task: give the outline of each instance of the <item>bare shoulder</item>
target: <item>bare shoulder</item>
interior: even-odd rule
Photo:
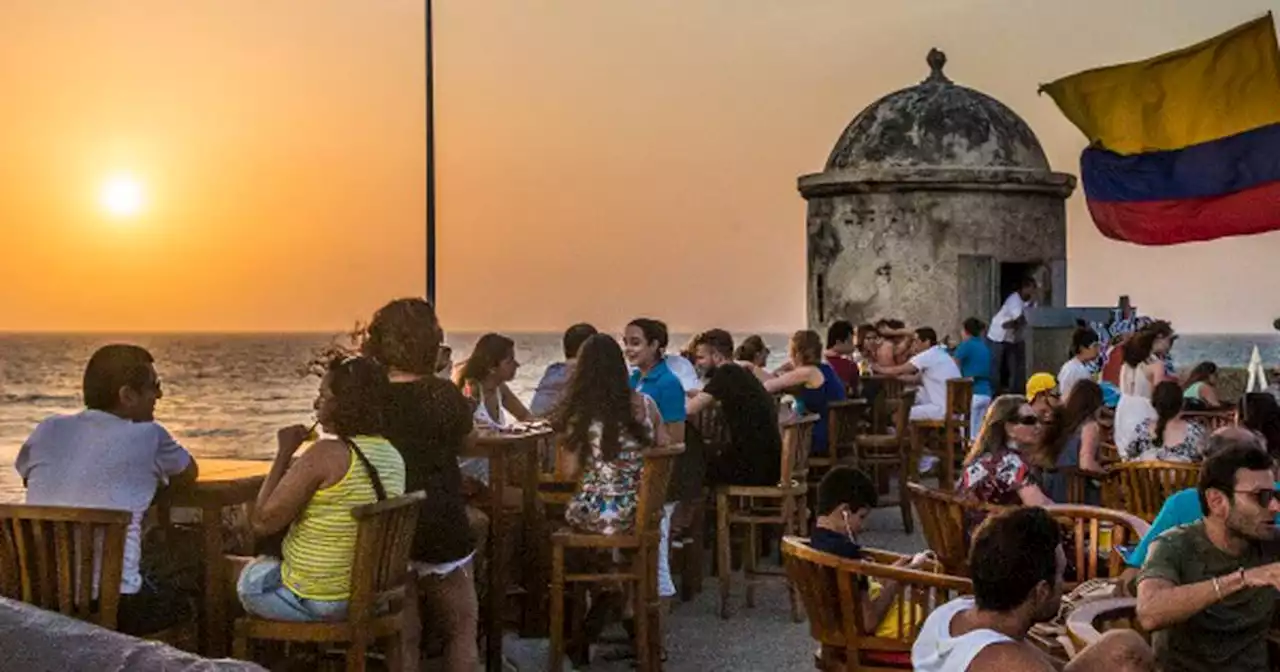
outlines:
[[[315,442],[295,461],[298,467],[312,469],[321,473],[335,473],[340,469],[344,474],[350,458],[348,446],[341,439],[325,438]]]
[[[1055,668],[1046,656],[1026,642],[1006,642],[986,646],[970,663],[968,670],[974,672],[985,670],[1001,670],[1005,672],[1055,672]]]

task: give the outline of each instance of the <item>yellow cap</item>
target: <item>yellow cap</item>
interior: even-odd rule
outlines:
[[[1057,382],[1055,378],[1052,374],[1042,372],[1035,374],[1028,379],[1026,386],[1026,398],[1033,401],[1037,395],[1047,392],[1055,391],[1057,387]]]

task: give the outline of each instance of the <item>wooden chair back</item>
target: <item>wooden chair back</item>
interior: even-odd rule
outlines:
[[[833,464],[840,460],[842,455],[851,455],[854,451],[857,438],[861,430],[866,406],[861,400],[853,399],[830,402],[828,406],[828,451],[827,458]]]
[[[893,562],[905,556],[867,548],[863,549],[865,560],[848,560],[809,548],[807,540],[787,536],[783,541],[782,552],[788,575],[800,594],[809,619],[811,636],[821,644],[823,651],[819,669],[864,670],[902,669],[901,662],[905,661],[908,668],[911,647],[925,619],[933,610],[958,596],[973,592],[969,579],[932,572],[942,568],[936,565],[919,570],[891,566]],[[897,637],[877,637],[878,623],[865,623],[860,603],[869,596],[863,578],[895,582],[901,587],[896,599],[896,615]],[[898,665],[882,656],[896,656]],[[839,660],[827,660],[829,655]]]
[[[922,531],[929,549],[936,554],[941,565],[946,573],[957,576],[967,576],[969,547],[966,532],[967,513],[975,510],[994,512],[1003,508],[984,503],[952,493],[933,489],[917,483],[908,483],[907,488],[910,499],[920,517]]]
[[[1046,470],[1046,474],[1051,474],[1061,479],[1065,485],[1066,501],[1060,503],[1090,505],[1122,510],[1123,506],[1115,490],[1111,474],[1105,471],[1091,471],[1076,467],[1058,467]],[[1089,501],[1090,492],[1099,492],[1098,498],[1094,501]]]
[[[896,436],[900,437],[902,441],[906,442],[910,440],[909,435],[909,414],[918,394],[915,390],[902,392],[899,398],[899,403],[893,414],[892,428]]]
[[[357,535],[351,582],[351,592],[347,621],[354,624],[372,621],[375,617],[377,608],[384,600],[400,596],[405,586],[409,569],[409,558],[422,503],[427,497],[422,490],[353,508],[352,515],[357,520]]]
[[[1098,578],[1118,578],[1125,567],[1125,561],[1115,547],[1138,543],[1151,527],[1147,522],[1129,513],[1095,506],[1064,504],[1043,507],[1061,523],[1072,541],[1070,546],[1072,553],[1068,559],[1073,562],[1075,569],[1075,584]]]
[[[779,486],[784,488],[803,484],[807,482],[809,470],[809,460],[812,448],[812,436],[814,427],[820,418],[815,414],[808,414],[783,423],[780,428],[782,435],[782,457]]]
[[[947,380],[947,395],[945,423],[946,440],[950,441],[958,439],[961,453],[969,445],[973,437],[969,436],[971,425],[974,382],[972,378],[957,378]]]
[[[1200,468],[1199,464],[1149,461],[1136,461],[1115,465],[1110,469],[1120,495],[1124,501],[1123,509],[1149,522],[1153,521],[1168,497],[1181,490],[1196,486],[1199,479]]]
[[[650,448],[642,452],[643,463],[640,487],[638,495],[635,534],[642,539],[649,535],[658,535],[666,501],[668,487],[675,464],[676,457],[684,453],[686,446],[682,443],[661,447]]]
[[[704,444],[709,447],[719,447],[729,445],[731,441],[729,430],[724,414],[723,408],[719,402],[715,402],[698,413],[690,417],[688,422],[697,428],[702,437]]]
[[[1105,466],[1122,462],[1118,448],[1112,443],[1104,441],[1099,447],[1099,462]]]
[[[116,628],[126,533],[131,517],[130,512],[66,507],[14,505],[0,505],[0,595],[68,616],[91,622],[111,630]],[[95,566],[98,570],[98,595],[93,594]]]
[[[894,403],[901,400],[905,390],[905,385],[901,380],[895,377],[881,376],[875,376],[874,379],[879,387],[877,394],[873,402],[872,419],[874,433],[881,434],[885,433],[887,427],[893,425]]]

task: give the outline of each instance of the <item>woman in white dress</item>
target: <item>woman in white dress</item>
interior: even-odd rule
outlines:
[[[1176,337],[1168,322],[1156,322],[1126,343],[1124,350],[1124,363],[1119,377],[1121,397],[1115,411],[1114,430],[1114,440],[1116,446],[1128,446],[1135,439],[1138,428],[1144,421],[1157,419],[1157,413],[1151,402],[1152,391],[1166,376],[1163,358],[1170,350]]]

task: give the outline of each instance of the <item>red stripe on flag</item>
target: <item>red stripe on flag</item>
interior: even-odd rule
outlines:
[[[1250,235],[1280,230],[1280,180],[1223,196],[1189,199],[1127,202],[1088,200],[1089,210],[1098,229],[1106,237],[1121,241],[1150,246],[1160,246],[1213,240],[1226,237]]]

